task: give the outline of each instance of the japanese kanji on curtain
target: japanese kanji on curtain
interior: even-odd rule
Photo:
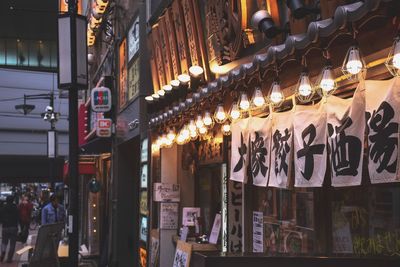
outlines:
[[[251,173],[253,180],[253,184],[257,186],[267,186],[270,169],[270,159],[271,153],[270,149],[271,145],[271,128],[272,122],[270,117],[266,118],[260,118],[254,117],[249,120],[250,138],[250,159]]]
[[[249,129],[248,127],[249,123],[249,119],[242,119],[235,122],[231,125],[232,138],[231,149],[231,172],[230,179],[234,181],[241,182],[247,182],[247,167],[249,163]]]
[[[268,185],[272,187],[287,188],[289,184],[289,179],[291,171],[292,160],[293,146],[293,119],[294,111],[287,111],[289,112],[276,113],[272,113],[272,119],[273,123],[272,130],[271,157],[271,168],[269,181]]]
[[[336,187],[361,185],[362,176],[363,148],[365,126],[365,97],[364,82],[360,82],[354,94],[353,98],[349,99],[344,99],[334,96],[329,96],[326,101],[327,115],[327,129],[329,152],[329,159],[331,167],[331,173],[332,185]]]
[[[326,117],[325,106],[321,103],[317,105],[307,106],[296,105],[293,124],[294,132],[294,160],[295,166],[294,170],[295,176],[295,187],[321,187],[323,184],[326,168],[327,151],[326,146]]]
[[[368,168],[370,179],[373,184],[379,183],[396,182],[400,182],[398,161],[399,153],[399,141],[400,99],[400,78],[395,78],[385,81],[365,81],[366,110],[368,145]]]

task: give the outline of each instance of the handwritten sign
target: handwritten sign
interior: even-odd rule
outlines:
[[[253,211],[253,252],[264,252],[263,243],[263,212]]]
[[[159,183],[154,183],[154,192],[153,197],[154,195],[154,201],[159,202],[179,202],[180,200],[180,186],[179,184]]]
[[[173,267],[189,267],[190,265],[190,261],[192,249],[192,245],[188,243],[178,240],[177,245],[177,246],[174,258]]]
[[[178,227],[178,208],[179,204],[177,203],[161,203],[160,214],[160,228],[163,229],[177,229]]]
[[[211,233],[209,239],[209,243],[213,244],[217,244],[220,231],[221,227],[221,214],[216,214],[213,225]]]

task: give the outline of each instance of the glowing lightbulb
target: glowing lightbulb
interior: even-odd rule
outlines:
[[[161,88],[164,90],[164,94],[166,92],[170,92],[172,90],[172,86],[169,84],[165,85]]]
[[[400,51],[398,51],[393,57],[393,66],[398,69],[400,69]],[[399,45],[398,50],[400,50],[400,42]]]
[[[200,129],[198,130],[200,135],[205,135],[207,132],[208,131],[206,127],[200,127],[202,128],[198,128]]]
[[[213,121],[209,111],[207,111],[204,113],[203,120],[203,124],[207,127],[211,127],[213,125]]]
[[[283,101],[284,97],[284,96],[281,90],[280,85],[278,82],[274,82],[272,86],[271,94],[270,95],[270,99],[272,103],[277,104]]]
[[[175,88],[179,87],[180,83],[180,81],[178,80],[171,80],[170,85],[171,83],[171,86]]]
[[[265,102],[265,99],[263,94],[260,88],[256,88],[253,94],[252,101],[255,107],[259,107],[257,108],[264,106]]]
[[[165,91],[162,89],[160,90],[158,90],[157,94],[162,97],[163,96],[165,95]]]
[[[164,146],[168,143],[168,139],[166,135],[167,134],[163,134],[161,138],[161,147]]]
[[[306,97],[310,95],[312,93],[312,89],[309,78],[308,74],[304,73],[303,73],[300,78],[300,83],[298,89],[298,93],[302,96]]]
[[[187,74],[180,74],[179,76],[178,74],[178,79],[180,83],[184,84],[184,85],[189,83],[190,81],[190,76]]]
[[[325,92],[328,92],[334,89],[335,89],[335,80],[334,80],[332,71],[330,67],[325,67],[323,71],[322,76],[319,87]]]
[[[346,65],[346,69],[350,74],[355,75],[359,73],[362,69],[363,68],[363,64],[360,57],[360,53],[358,48],[356,47],[351,47],[348,52],[347,62]]]
[[[159,99],[160,97],[160,95],[155,93],[155,94],[150,95],[154,98],[152,99]]]
[[[231,127],[229,123],[225,123],[222,127],[222,131],[223,135],[230,135],[231,131]]]
[[[231,109],[229,114],[231,119],[234,120],[236,120],[240,118],[241,117],[241,113],[238,106],[236,102],[233,102]]]
[[[167,139],[173,142],[174,141],[176,137],[176,132],[175,134],[174,130],[171,129],[168,133],[167,135]]]
[[[216,122],[221,124],[225,122],[227,118],[227,116],[225,112],[224,108],[222,104],[219,104],[216,109],[215,113],[214,114],[214,118]]]
[[[165,141],[165,147],[169,148],[172,147],[173,143],[173,140],[171,140],[167,138]]]
[[[193,119],[191,119],[188,125],[188,128],[190,132],[196,131],[197,129],[197,127]]]
[[[190,134],[190,133],[189,129],[185,126],[184,126],[181,131],[181,135],[183,136],[185,140],[189,138]]]
[[[192,141],[196,140],[198,136],[197,131],[198,130],[193,130],[195,131],[190,131],[190,138]]]
[[[204,123],[201,115],[198,115],[195,123],[197,128],[202,128],[204,125]]]
[[[245,111],[249,109],[250,107],[250,103],[248,99],[247,94],[244,92],[243,92],[240,97],[240,100],[239,105],[241,109]]]
[[[190,67],[189,70],[190,74],[194,77],[198,77],[203,74],[204,71],[202,67],[195,65],[194,65]]]
[[[153,97],[151,96],[146,96],[145,99],[147,102],[151,102],[154,101]]]
[[[180,133],[177,137],[177,144],[181,145],[185,143],[185,139]]]

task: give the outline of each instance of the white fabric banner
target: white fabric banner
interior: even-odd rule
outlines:
[[[352,99],[344,99],[334,96],[329,96],[326,101],[327,111],[327,130],[330,160],[332,185],[336,187],[347,186],[355,186],[361,184],[362,176],[363,149],[365,126],[365,97],[364,82],[360,81]]]
[[[271,129],[272,121],[269,116],[268,118],[259,118],[255,117],[251,118],[249,122],[250,138],[250,156],[251,172],[253,180],[253,185],[267,187],[268,179],[270,171],[270,161],[271,153],[270,149],[271,145]]]
[[[295,107],[295,111],[293,123],[294,143],[294,160],[295,166],[294,170],[296,187],[322,187],[326,170],[327,149],[326,148],[326,127],[327,129],[325,107],[322,103],[310,106],[302,106],[298,105]]]
[[[249,160],[249,145],[248,147],[249,139],[249,131],[248,127],[249,119],[242,119],[235,122],[231,125],[232,138],[231,147],[231,168],[230,166],[231,172],[230,179],[234,181],[247,183],[247,168]]]
[[[365,81],[366,108],[368,140],[368,168],[371,181],[371,184],[393,182],[400,182],[398,161],[399,155],[399,136],[400,106],[400,78],[395,78],[385,81]]]
[[[291,111],[279,113],[272,113],[272,118],[273,124],[272,128],[271,159],[271,168],[269,181],[268,185],[272,187],[284,188],[288,188],[289,184],[289,177],[291,172],[293,145],[293,117],[294,113],[291,109]]]

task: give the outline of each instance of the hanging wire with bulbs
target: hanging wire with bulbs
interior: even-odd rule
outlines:
[[[231,134],[231,124],[243,117],[243,114],[252,110],[262,108],[269,104],[275,107],[279,107],[284,102],[285,98],[280,86],[279,73],[277,65],[274,65],[275,77],[270,89],[268,97],[264,97],[263,93],[260,87],[256,86],[250,100],[249,99],[246,91],[240,92],[238,96],[234,98],[229,109],[225,109],[224,103],[222,98],[218,99],[218,103],[213,113],[210,105],[202,114],[193,115],[188,121],[183,123],[180,127],[171,127],[157,138],[153,145],[159,148],[170,147],[175,143],[179,145],[184,145],[191,141],[195,141],[205,136],[212,130],[215,125],[220,125],[222,134],[226,136]],[[341,78],[335,76],[334,70],[329,51],[323,48],[322,53],[324,60],[324,66],[313,85],[311,81],[305,56],[303,56],[301,61],[302,69],[294,91],[294,96],[302,103],[307,103],[313,100],[316,92],[322,98],[328,97],[333,94],[338,87],[337,82]],[[356,40],[355,30],[353,32],[353,43],[349,48],[345,56],[341,69],[345,78],[352,79],[359,78],[361,73],[369,67],[364,61],[362,54]],[[395,38],[388,55],[384,63],[391,75],[400,77],[400,35],[398,34]],[[152,121],[167,122],[164,114],[153,117]],[[171,110],[169,118],[173,118],[172,113],[176,114],[180,111],[174,106]],[[153,101],[162,97],[163,92],[151,96]],[[191,78],[184,77],[188,83]],[[178,80],[181,84],[182,77]],[[177,86],[171,84],[172,87]]]

